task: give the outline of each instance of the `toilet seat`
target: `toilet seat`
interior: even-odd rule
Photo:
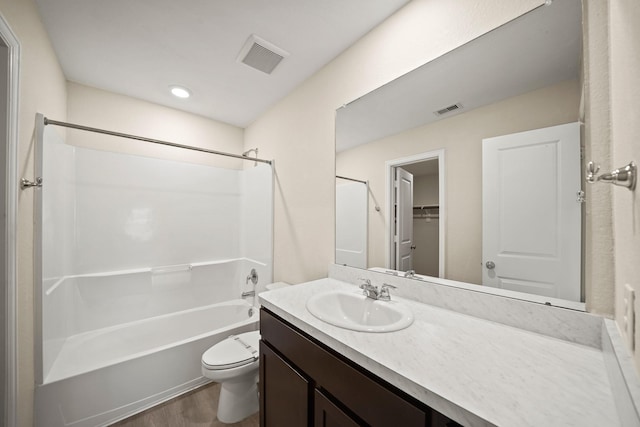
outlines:
[[[237,335],[233,335],[214,345],[202,355],[201,368],[204,377],[221,384],[218,406],[217,417],[221,422],[229,424],[238,422],[259,410],[257,385],[259,366],[259,345],[260,335],[258,330]]]
[[[252,331],[237,335],[233,335],[229,337],[208,349],[202,356],[202,366],[208,370],[225,370],[244,366],[258,361],[258,352],[260,336],[259,331]]]

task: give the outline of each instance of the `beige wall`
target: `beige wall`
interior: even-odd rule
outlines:
[[[582,115],[584,123],[585,161],[594,161],[601,165],[602,170],[611,169],[610,120],[608,30],[608,1],[583,1],[584,41],[583,70],[584,88],[583,101],[584,105]],[[585,209],[586,213],[585,228],[585,282],[587,311],[609,316],[613,315],[614,288],[613,284],[614,270],[614,261],[611,207],[612,187],[605,185],[587,185],[585,189],[586,195]]]
[[[67,101],[68,121],[83,125],[214,150],[238,154],[243,151],[244,130],[240,128],[203,117],[129,97],[70,82],[67,85]],[[116,138],[99,134],[75,130],[67,130],[67,142],[74,145],[169,159],[201,163],[230,168],[242,168],[243,164],[242,160],[197,152],[128,139]]]
[[[610,2],[609,28],[610,40],[611,123],[612,137],[612,164],[614,168],[622,166],[632,160],[640,164],[640,25],[640,3],[636,0],[617,0]],[[628,283],[636,292],[636,349],[640,346],[640,193],[640,184],[633,193],[623,188],[613,188],[613,218],[615,249],[615,312],[618,325],[623,325],[624,299],[624,286]],[[636,350],[636,367],[640,370],[640,351]]]
[[[21,47],[20,70],[18,178],[25,177],[33,180],[33,139],[36,112],[44,112],[66,119],[66,97],[65,80],[47,36],[41,23],[34,4],[32,0],[0,0],[0,12],[18,38]],[[18,420],[20,426],[31,426],[33,421],[34,360],[33,353],[33,312],[33,189],[19,192],[18,211],[18,279],[17,290],[18,320]]]
[[[334,259],[334,149],[334,126],[335,110],[340,106],[351,101],[429,61],[544,3],[542,0],[523,0],[516,2],[500,0],[487,0],[480,2],[472,0],[414,0],[351,47],[265,113],[245,130],[245,148],[259,146],[261,155],[276,159],[274,279],[295,283],[326,276],[328,266]]]
[[[446,219],[445,246],[445,278],[472,283],[482,283],[481,255],[482,249],[482,181],[481,177],[482,161],[482,139],[502,135],[577,121],[580,101],[580,87],[578,81],[572,80],[505,100],[500,102],[367,144],[339,153],[335,164],[338,174],[370,180],[370,188],[373,195],[380,203],[381,212],[370,210],[369,258],[371,266],[385,266],[385,217],[387,210],[385,203],[385,161],[443,148],[445,149],[445,187],[446,215],[441,213]]]

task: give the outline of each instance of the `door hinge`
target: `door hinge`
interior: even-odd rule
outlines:
[[[584,203],[586,202],[585,193],[583,190],[579,190],[581,191],[577,191],[576,196],[576,201],[580,203]]]

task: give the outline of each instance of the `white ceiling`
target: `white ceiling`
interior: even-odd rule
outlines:
[[[67,79],[71,81],[134,97],[197,114],[245,128],[263,112],[410,0],[205,0],[36,0],[43,21]],[[252,33],[289,53],[270,76],[235,60],[243,46]],[[184,85],[194,93],[188,100],[180,100],[169,94],[169,85]]]
[[[561,0],[541,7],[391,82],[338,110],[336,122],[336,152],[351,148],[486,105],[579,76],[582,50],[582,21],[580,0]],[[459,102],[464,108],[438,117],[434,112]]]

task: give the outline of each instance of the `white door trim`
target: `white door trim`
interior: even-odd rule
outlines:
[[[385,218],[385,268],[392,268],[392,262],[391,258],[394,253],[394,228],[392,223],[393,213],[394,168],[433,159],[438,159],[439,174],[439,271],[439,277],[444,279],[445,273],[445,252],[446,208],[445,185],[445,148],[421,153],[406,157],[385,161],[385,181],[386,185],[385,192],[386,213]]]
[[[6,277],[2,278],[6,284],[5,330],[7,345],[4,350],[6,357],[5,376],[7,383],[6,389],[5,416],[4,425],[17,425],[17,322],[16,315],[17,279],[17,211],[18,189],[17,166],[18,132],[19,95],[20,42],[9,26],[2,14],[0,14],[0,36],[7,47],[9,56],[8,82],[6,150],[5,178],[6,182],[6,238],[5,247]]]

